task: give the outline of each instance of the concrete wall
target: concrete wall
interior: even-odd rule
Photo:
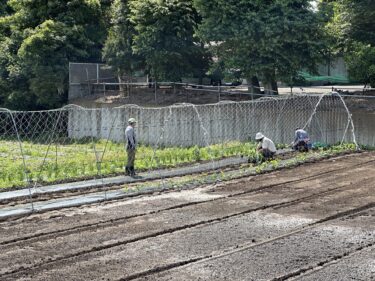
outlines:
[[[260,131],[278,143],[290,143],[293,139],[295,127],[303,127],[307,124],[307,129],[310,133],[312,140],[328,143],[335,143],[341,141],[348,126],[348,115],[339,97],[325,96],[319,104],[319,96],[295,96],[288,98],[268,99],[238,103],[232,102],[193,106],[189,104],[176,105],[162,108],[146,108],[135,106],[125,106],[117,108],[85,109],[73,106],[69,108],[69,116],[68,133],[69,137],[77,139],[85,137],[94,137],[100,139],[109,139],[119,142],[124,142],[124,134],[128,118],[133,117],[138,121],[136,131],[139,141],[146,145],[169,146],[190,146],[197,145],[202,146],[236,140],[244,141],[254,138],[256,132]],[[344,136],[346,141],[352,141],[352,135],[348,133]],[[314,109],[318,103],[317,109],[314,115]]]
[[[347,67],[345,63],[344,58],[340,57],[339,58],[335,58],[331,63],[331,65],[328,65],[328,63],[324,65],[320,65],[318,71],[320,75],[325,76],[329,75],[334,76],[342,76],[347,78],[348,76]]]

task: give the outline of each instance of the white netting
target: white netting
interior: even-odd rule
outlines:
[[[313,142],[332,144],[342,142],[355,142],[354,130],[351,115],[341,97],[337,95],[297,95],[281,97],[271,97],[245,102],[221,102],[216,104],[202,105],[181,104],[160,108],[148,108],[131,105],[114,108],[89,109],[71,105],[53,111],[24,112],[0,110],[0,187],[23,186],[34,187],[51,183],[99,178],[123,174],[126,161],[126,153],[124,148],[125,130],[128,118],[133,117],[138,121],[136,131],[140,145],[137,152],[136,167],[140,170],[147,171],[153,169],[172,167],[204,160],[212,160],[246,153],[247,143],[253,140],[256,133],[260,131],[277,143],[286,144],[292,141],[296,127],[306,128]]]

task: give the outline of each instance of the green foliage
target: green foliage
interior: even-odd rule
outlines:
[[[11,0],[7,3],[13,11],[8,16],[0,18],[0,30],[3,36],[1,43],[3,47],[0,56],[0,67],[1,71],[0,86],[9,88],[3,96],[2,103],[12,108],[21,109],[28,109],[49,108],[61,106],[66,100],[67,94],[68,66],[69,61],[97,60],[100,56],[100,52],[106,35],[104,9],[107,4],[103,4],[98,0],[70,0],[60,1],[56,0],[48,1],[48,5],[43,1]],[[22,98],[28,101],[21,104]]]
[[[17,142],[7,141],[0,141],[0,164],[2,168],[0,171],[0,188],[16,186],[23,186],[27,184],[27,178],[33,181],[46,182],[50,183],[65,180],[74,180],[93,177],[97,175],[107,175],[122,174],[124,171],[124,166],[127,160],[123,144],[104,140],[89,140],[78,140],[69,144],[63,145],[58,145],[38,144],[30,142],[22,142],[22,145],[28,172],[26,177],[24,169],[22,155]],[[197,162],[198,161],[206,161],[239,155],[244,155],[249,150],[255,150],[255,144],[251,143],[229,142],[228,143],[206,147],[200,147],[196,146],[188,148],[171,147],[155,149],[148,146],[140,146],[137,150],[137,155],[135,164],[138,170],[144,170],[169,167],[175,167],[179,165]],[[99,152],[106,150],[104,155]]]
[[[369,45],[365,45],[361,43],[354,43],[351,51],[344,57],[348,67],[348,71],[350,79],[359,82],[366,84],[370,84],[372,88],[375,87],[375,48]]]
[[[245,78],[256,86],[259,77],[267,91],[277,89],[276,81],[281,80],[291,86],[301,81],[297,71],[304,69],[313,73],[323,56],[329,63],[332,57],[345,54],[351,78],[357,81],[374,85],[373,49],[375,45],[375,0],[319,0],[318,11],[312,11],[310,0],[275,0],[269,1],[249,0],[41,0],[11,0],[0,2],[0,105],[14,109],[41,109],[59,107],[67,101],[68,78],[68,61],[95,62],[104,59],[120,75],[130,75],[141,68],[157,80],[179,81],[183,77],[202,77],[208,73],[215,80],[226,78],[234,79]],[[207,73],[210,62],[213,68]],[[212,65],[212,55],[216,60]]]
[[[225,64],[227,69],[240,69],[246,79],[258,74],[264,84],[275,83],[277,78],[290,80],[290,76],[296,76],[297,72],[303,67],[314,71],[319,60],[322,47],[319,39],[321,34],[318,16],[311,10],[309,1],[300,1],[285,0],[267,1],[205,0],[194,0],[195,4],[202,17],[202,23],[199,27],[199,35],[206,40],[218,42],[214,45],[215,53]]]
[[[103,50],[103,58],[108,64],[114,68],[118,75],[128,74],[129,75],[139,68],[142,63],[141,57],[134,54],[132,49],[133,47],[133,40],[136,33],[134,25],[130,20],[130,9],[128,0],[114,0],[111,7],[111,26],[109,29],[108,35]]]
[[[5,1],[0,2],[0,17],[3,16],[8,15],[11,11],[10,7],[8,6],[7,1],[3,0]]]
[[[375,37],[375,32],[373,26],[375,26],[375,1],[369,0],[342,0],[332,1],[322,0],[319,4],[320,13],[324,19],[326,23],[324,27],[326,39],[329,47],[327,56],[344,54],[345,60],[348,66],[349,78],[357,82],[368,84],[375,85],[375,64],[374,59]]]
[[[350,38],[356,41],[361,42],[365,44],[369,44],[375,48],[375,33],[374,29],[375,23],[375,1],[371,0],[339,0],[339,4],[343,6],[342,16],[344,20],[349,23],[348,28],[345,29],[345,35]]]
[[[135,27],[137,33],[134,38],[134,43],[133,50],[137,54],[145,57],[147,67],[150,73],[156,80],[179,81],[183,77],[191,76],[205,68],[206,54],[202,45],[194,35],[196,27],[199,21],[198,15],[192,4],[192,0],[168,0],[164,1],[146,0],[135,0],[130,2],[131,12],[131,20]]]

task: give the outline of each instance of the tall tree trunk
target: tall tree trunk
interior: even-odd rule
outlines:
[[[260,92],[261,94],[259,81],[257,77],[258,76],[253,75],[249,75],[248,79],[247,77],[248,86],[248,90],[251,94],[256,95],[255,97],[259,96]]]
[[[201,73],[199,76],[199,82],[198,80],[199,87],[197,87],[201,89],[203,87],[200,85],[203,85],[203,76]]]
[[[125,97],[125,92],[124,88],[122,84],[123,80],[122,82],[122,78],[120,74],[118,74],[119,88],[119,92],[121,97]]]
[[[278,88],[276,79],[274,70],[273,72],[267,73],[264,74],[264,83],[263,81],[264,87],[264,94],[269,95],[278,95]]]

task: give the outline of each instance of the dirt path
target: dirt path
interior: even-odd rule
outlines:
[[[359,262],[361,256],[373,267],[365,267],[357,274],[367,280],[373,276],[375,254],[372,250],[375,244],[375,196],[373,183],[375,179],[375,154],[367,153],[336,158],[287,170],[242,179],[220,185],[118,201],[36,215],[0,224],[0,280],[7,280],[246,280],[284,280],[306,276],[310,280],[320,280],[319,276],[339,276],[329,280],[352,280],[347,278],[353,271],[334,271],[339,263]]]

